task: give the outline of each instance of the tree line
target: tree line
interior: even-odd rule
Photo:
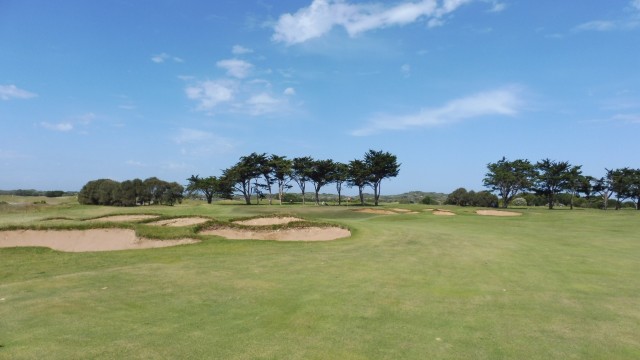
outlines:
[[[93,180],[84,185],[78,195],[79,204],[94,205],[129,206],[158,204],[167,205],[173,205],[177,202],[181,202],[183,198],[184,187],[176,182],[169,182],[161,180],[155,177],[151,177],[144,180],[138,179],[128,180],[120,182],[109,179],[103,179]]]
[[[330,184],[334,184],[338,195],[338,205],[342,200],[342,190],[344,185],[358,188],[360,203],[364,206],[364,188],[370,186],[374,192],[374,204],[378,206],[382,180],[398,176],[400,166],[395,155],[388,152],[369,150],[362,159],[355,159],[346,164],[328,159],[315,159],[309,156],[297,157],[289,160],[286,156],[253,153],[241,157],[235,165],[223,170],[220,176],[211,176],[202,178],[198,175],[193,175],[187,179],[188,183],[186,190],[189,194],[199,193],[205,197],[210,204],[214,197],[225,198],[231,198],[235,192],[240,194],[247,205],[251,205],[251,198],[255,195],[257,203],[266,198],[269,204],[273,204],[274,192],[280,204],[282,204],[285,192],[292,187],[292,183],[297,184],[302,194],[302,200],[304,205],[307,185],[311,184],[315,197],[315,204],[320,204],[319,195],[322,188]]]
[[[560,194],[569,199],[569,206],[573,209],[575,199],[583,195],[586,200],[601,199],[603,209],[608,209],[610,199],[615,198],[615,208],[620,209],[623,201],[628,200],[632,201],[636,209],[640,210],[640,169],[625,168],[611,169],[605,169],[606,175],[600,178],[582,174],[581,165],[573,165],[566,161],[555,161],[547,158],[539,161],[534,164],[524,158],[511,161],[503,157],[500,161],[486,165],[488,170],[483,181],[484,186],[497,193],[501,200],[502,207],[506,208],[516,197],[530,191],[545,198],[548,208],[552,210]]]

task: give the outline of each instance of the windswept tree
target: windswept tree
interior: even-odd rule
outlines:
[[[319,197],[319,193],[321,188],[332,180],[332,175],[335,168],[335,165],[333,161],[329,159],[330,160],[316,160],[312,162],[310,170],[308,174],[309,179],[314,186],[315,196],[315,201],[316,205],[320,205]]]
[[[569,175],[571,171],[571,165],[565,161],[561,162],[553,161],[547,158],[537,162],[535,165],[535,169],[537,173],[534,179],[532,189],[538,194],[545,196],[547,200],[549,209],[553,209],[555,199],[557,194],[568,189],[569,179]]]
[[[241,193],[247,205],[251,205],[252,181],[261,175],[261,169],[260,165],[263,161],[264,154],[257,154],[255,152],[247,156],[242,156],[235,165],[227,169],[223,170],[223,177],[227,179],[232,185],[235,190]]]
[[[604,169],[606,170],[606,175],[598,179],[594,179],[593,186],[593,191],[601,196],[603,203],[603,210],[607,210],[610,197],[614,194],[613,185],[613,170]]]
[[[623,168],[617,169],[611,171],[611,189],[615,192],[616,196],[616,210],[620,209],[623,201],[629,198],[633,198],[633,194],[634,180],[635,170],[627,167]]]
[[[230,198],[232,195],[233,189],[225,178],[218,178],[214,176],[210,176],[205,178],[200,178],[199,175],[192,175],[188,180],[188,184],[186,190],[189,194],[200,193],[205,197],[208,204],[211,204],[215,195],[221,198]]]
[[[627,188],[628,194],[627,192],[628,197],[632,200],[635,205],[636,210],[640,210],[640,169],[632,169],[630,174],[629,187]]]
[[[574,206],[574,199],[579,192],[580,187],[584,182],[581,169],[581,166],[573,166],[568,169],[567,176],[567,181],[566,188],[569,192],[571,197],[570,198],[570,209],[573,210]]]
[[[286,158],[286,156],[270,155],[268,162],[272,170],[272,175],[278,187],[278,198],[281,205],[282,205],[284,193],[285,189],[292,187],[287,184],[291,181],[292,167],[292,161]]]
[[[291,176],[293,180],[297,183],[302,193],[302,197],[303,205],[305,204],[305,194],[306,184],[310,179],[309,175],[314,162],[314,158],[308,157],[298,157],[293,159],[292,166],[292,171]]]
[[[349,177],[349,167],[347,164],[336,162],[334,165],[334,169],[332,175],[332,182],[334,182],[336,186],[336,190],[338,195],[338,205],[341,205],[341,193],[343,184],[348,181]]]
[[[396,177],[399,173],[400,164],[397,161],[397,157],[394,155],[388,152],[369,150],[364,157],[364,163],[368,169],[371,185],[374,191],[374,205],[377,206],[379,202],[380,193],[382,180],[387,178]]]
[[[347,182],[350,187],[358,187],[360,203],[362,205],[364,205],[364,195],[363,190],[365,186],[371,185],[371,175],[368,167],[364,161],[356,159],[349,162],[349,177]]]
[[[496,191],[502,200],[502,207],[507,208],[512,199],[530,187],[533,174],[533,166],[528,160],[518,159],[511,162],[504,157],[495,163],[489,163],[487,166],[488,170],[483,181],[484,187],[489,187],[492,191]]]

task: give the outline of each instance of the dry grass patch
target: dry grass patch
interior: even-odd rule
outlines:
[[[15,247],[47,247],[56,250],[67,252],[85,252],[156,248],[196,243],[200,241],[193,239],[165,240],[155,240],[138,238],[134,230],[124,229],[91,229],[89,230],[69,230],[59,231],[47,230],[43,231],[37,230],[26,230],[0,231],[0,248]]]

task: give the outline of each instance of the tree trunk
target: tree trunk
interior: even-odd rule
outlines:
[[[365,205],[364,201],[363,190],[363,186],[360,186],[359,189],[359,196],[361,204],[361,205]]]
[[[548,208],[549,210],[553,210],[553,204],[554,206],[553,202],[554,198],[552,193],[551,192],[548,196]]]
[[[338,206],[342,205],[341,204],[341,185],[340,183],[336,183],[336,187],[338,195]]]
[[[374,183],[374,206],[378,206],[379,197],[380,191],[380,187],[381,183],[380,182],[378,183]]]

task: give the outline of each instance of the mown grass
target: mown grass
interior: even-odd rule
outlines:
[[[353,237],[330,242],[301,243],[261,241],[231,241],[209,236],[202,243],[170,248],[93,253],[64,253],[42,248],[0,249],[0,354],[0,358],[23,359],[113,358],[338,359],[404,358],[479,359],[548,359],[552,358],[631,359],[640,358],[640,286],[639,245],[640,211],[583,211],[524,209],[521,217],[501,218],[475,215],[472,208],[448,208],[459,215],[445,218],[423,212],[424,206],[406,206],[420,214],[375,215],[353,212],[353,207],[205,205],[192,203],[173,207],[144,207],[129,209],[67,205],[18,214],[0,211],[0,228],[40,225],[72,227],[88,223],[81,220],[109,214],[140,213],[173,216],[200,215],[220,221],[273,214],[294,215],[312,221],[337,224],[351,228]],[[142,223],[124,224],[148,235],[164,238],[186,236],[196,228],[155,227]]]

